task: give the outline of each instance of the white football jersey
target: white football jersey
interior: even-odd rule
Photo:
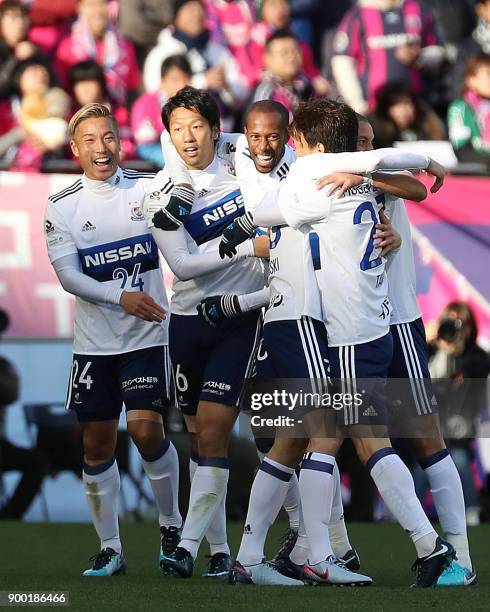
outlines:
[[[315,233],[304,234],[286,226],[270,228],[270,237],[269,288],[270,300],[266,313],[264,322],[300,319],[303,315],[322,321],[321,297],[313,266],[318,260],[318,238]],[[247,209],[253,211],[265,197],[277,199],[279,183],[285,178],[296,159],[295,151],[286,145],[284,155],[273,170],[267,174],[258,172],[252,161],[245,136],[241,136],[237,141],[236,164],[236,171]]]
[[[319,236],[319,261],[316,265],[318,282],[322,296],[322,305],[330,346],[341,346],[365,343],[383,336],[389,332],[390,316],[391,309],[388,298],[388,289],[385,271],[385,259],[379,256],[380,250],[375,248],[373,242],[373,228],[379,221],[379,212],[384,205],[385,197],[383,193],[365,184],[351,189],[341,198],[326,195],[325,190],[316,190],[315,180],[335,171],[335,154],[324,154],[318,153],[299,158],[280,187],[279,206],[289,226],[306,233],[313,229]]]
[[[100,282],[129,291],[145,291],[168,313],[168,303],[159,262],[158,249],[150,233],[141,207],[144,194],[153,175],[119,169],[109,181],[93,181],[82,175],[72,186],[48,198],[45,220],[45,231],[49,257],[52,262],[66,255],[78,254],[81,272]],[[147,322],[129,314],[119,305],[88,302],[76,296],[76,305],[74,331],[74,352],[79,354],[102,355],[118,354],[168,343],[168,318],[161,323]]]
[[[403,240],[399,251],[388,255],[386,267],[386,271],[388,282],[388,295],[392,307],[391,324],[398,324],[407,323],[420,318],[421,314],[416,295],[416,275],[410,224],[405,205],[403,200],[386,194],[386,214]]]
[[[184,225],[189,253],[205,253],[217,250],[223,230],[236,218],[244,214],[244,201],[235,174],[234,162],[235,148],[233,141],[220,139],[214,161],[204,170],[190,170],[189,172],[196,194],[191,214]],[[258,258],[247,258],[232,264],[225,269],[210,273],[185,281],[175,278],[173,283],[172,312],[181,315],[197,315],[196,307],[204,297],[225,293],[234,293],[241,294],[254,292],[264,287],[265,281],[263,266]],[[146,197],[144,214],[150,224],[154,213],[167,203],[161,199],[152,200]],[[168,172],[165,168],[157,174],[151,191],[163,190],[170,180]]]

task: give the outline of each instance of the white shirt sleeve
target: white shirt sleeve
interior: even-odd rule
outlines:
[[[151,232],[156,243],[171,270],[177,278],[184,281],[226,268],[240,260],[254,256],[254,248],[251,240],[246,241],[237,247],[237,254],[231,258],[226,257],[222,260],[218,251],[203,253],[190,253],[184,228],[180,228],[175,231],[167,232],[151,226]]]
[[[253,213],[253,222],[258,227],[273,227],[279,225],[286,225],[286,220],[279,206],[278,200],[280,188],[279,185],[275,189],[265,195]]]
[[[64,290],[87,301],[95,303],[102,303],[119,304],[123,291],[121,288],[102,283],[81,272],[79,259],[78,255],[72,253],[58,258],[51,263]]]
[[[288,176],[282,183],[279,190],[278,204],[281,212],[287,224],[291,227],[305,232],[309,231],[309,225],[326,219],[329,215],[332,198],[326,195],[327,186],[318,191],[314,181],[310,179],[304,179],[299,182],[296,177],[298,173],[292,171],[296,169],[294,165]]]
[[[45,214],[44,225],[45,238],[47,245],[49,258],[51,263],[63,256],[71,254],[77,254],[79,253],[70,230],[65,220],[60,212],[50,200],[48,200]]]
[[[268,305],[270,297],[269,296],[269,288],[267,287],[252,293],[245,294],[238,296],[238,300],[242,313],[244,313],[261,308]]]

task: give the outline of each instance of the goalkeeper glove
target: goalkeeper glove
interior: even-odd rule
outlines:
[[[185,223],[190,214],[194,199],[194,190],[186,187],[178,186],[173,189],[169,201],[166,207],[158,211],[153,217],[153,222],[154,226],[163,230],[170,231],[176,230]]]
[[[237,295],[226,294],[222,295],[211,296],[202,300],[197,306],[198,315],[210,325],[214,327],[230,319],[236,318],[242,314],[242,312]]]
[[[231,257],[236,254],[236,247],[252,236],[254,234],[256,227],[253,222],[252,214],[248,212],[235,220],[227,226],[223,232],[220,244],[219,245],[219,253],[222,260],[226,256]]]

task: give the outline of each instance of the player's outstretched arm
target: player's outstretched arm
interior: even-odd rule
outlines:
[[[425,199],[427,195],[427,191],[424,185],[414,177],[408,174],[391,174],[375,172],[369,177],[360,174],[342,173],[334,173],[321,178],[316,183],[318,189],[325,187],[325,194],[330,195],[335,193],[335,197],[340,198],[350,189],[367,182],[375,188],[383,191],[398,198],[408,199],[418,201]]]
[[[192,279],[228,267],[232,264],[248,257],[265,257],[269,255],[265,251],[265,245],[263,240],[256,239],[247,241],[237,247],[236,254],[225,260],[219,254],[218,250],[204,253],[190,253],[184,229],[182,228],[175,232],[169,233],[152,226],[151,232],[158,247],[170,268],[176,277],[183,281]]]

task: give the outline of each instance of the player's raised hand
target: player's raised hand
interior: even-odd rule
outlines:
[[[252,240],[254,251],[255,257],[268,258],[270,253],[270,241],[268,236],[259,236]]]
[[[431,158],[429,164],[426,170],[427,173],[433,175],[436,179],[430,189],[431,193],[436,193],[442,186],[444,182],[445,177],[447,173],[446,169],[440,164]]]
[[[135,292],[123,291],[120,301],[120,304],[128,314],[135,316],[146,321],[156,322],[160,323],[165,317],[165,311],[155,302],[151,296],[144,292],[136,291]]]
[[[236,254],[236,247],[252,236],[255,231],[256,227],[253,222],[252,214],[248,212],[235,220],[227,226],[223,232],[220,244],[219,245],[219,253],[222,260],[226,256],[231,257]]]
[[[380,254],[381,258],[391,251],[399,249],[402,243],[402,240],[400,235],[394,228],[382,209],[379,214],[381,223],[375,225],[375,228],[378,230],[374,236],[375,240],[373,245],[377,248],[381,248],[382,250]]]
[[[185,223],[191,212],[195,194],[191,186],[178,185],[173,189],[168,203],[166,207],[156,212],[152,220],[155,227],[167,231],[175,231]]]
[[[346,191],[352,187],[361,185],[365,179],[362,175],[339,172],[334,173],[318,179],[316,183],[317,189],[321,189],[326,186],[328,187],[325,194],[329,196],[337,190],[336,197],[342,198]]]
[[[202,300],[196,307],[198,314],[205,322],[214,327],[230,319],[236,318],[242,314],[237,295],[224,294],[222,295],[210,296]]]

